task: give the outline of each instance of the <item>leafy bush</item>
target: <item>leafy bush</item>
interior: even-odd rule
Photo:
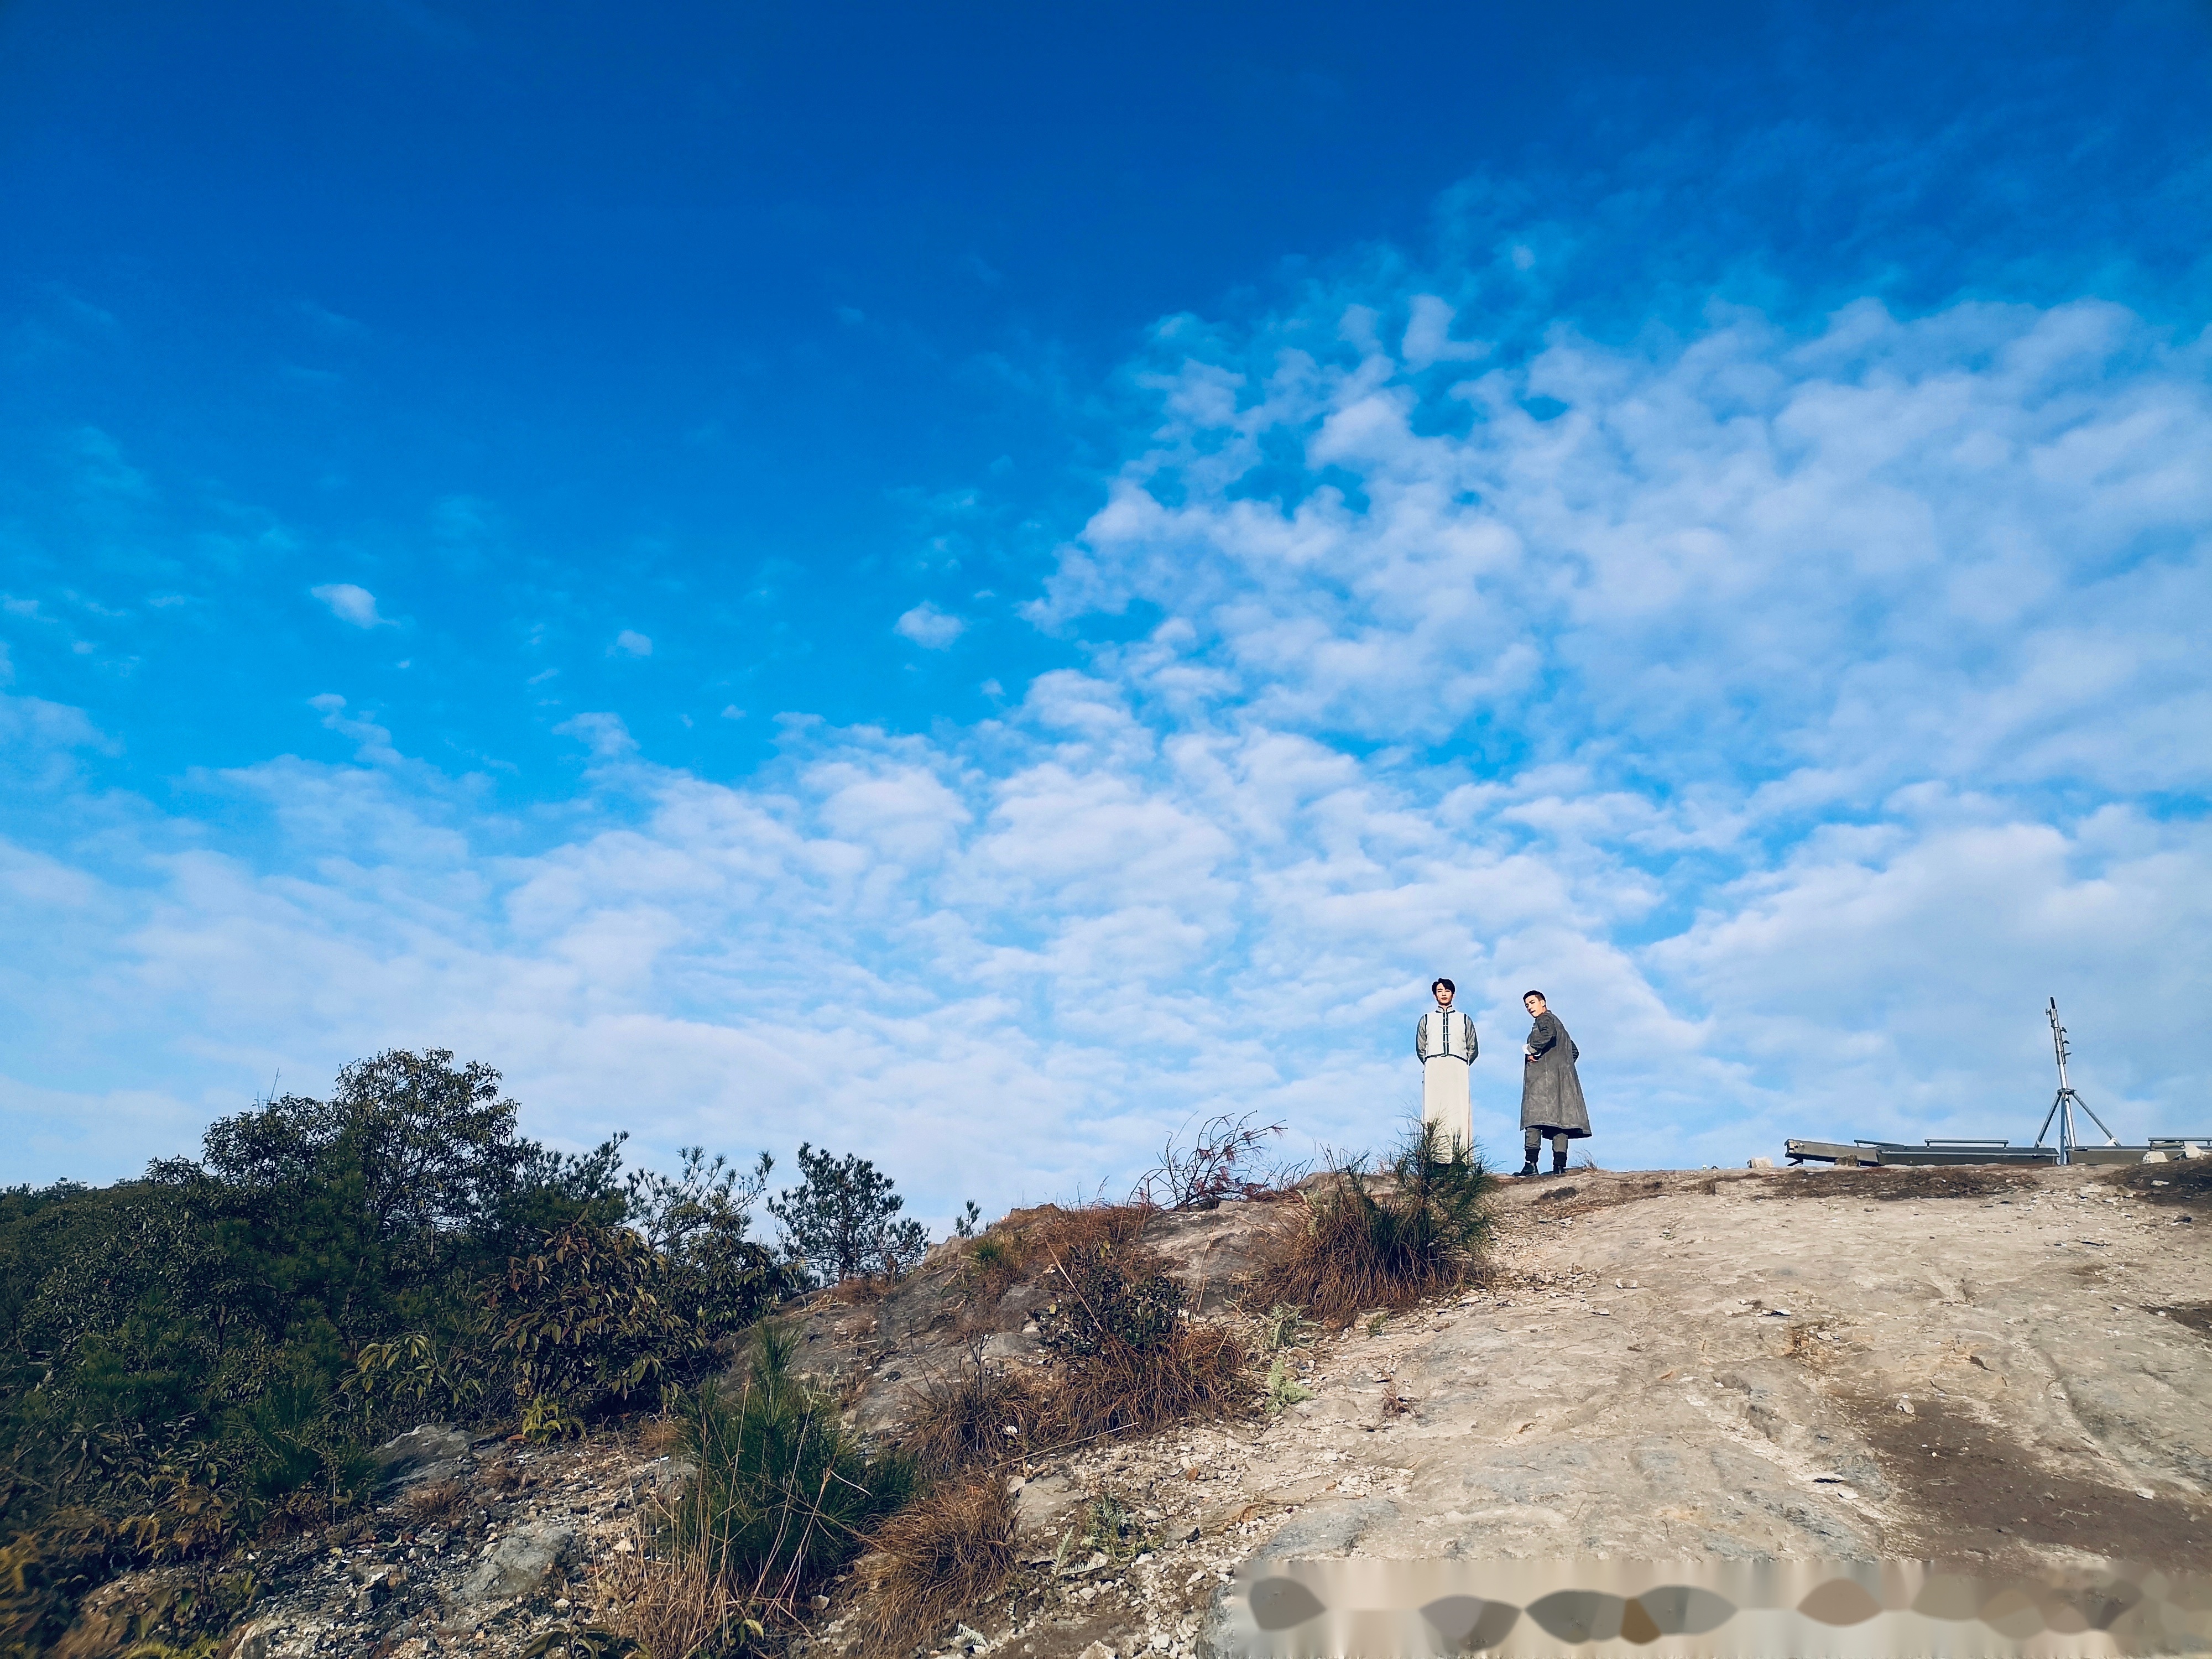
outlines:
[[[1248,1284],[1249,1298],[1255,1305],[1288,1304],[1310,1310],[1325,1321],[1345,1322],[1365,1309],[1406,1307],[1454,1288],[1480,1269],[1494,1225],[1494,1177],[1466,1150],[1440,1142],[1433,1125],[1423,1125],[1400,1151],[1382,1181],[1376,1181],[1355,1160],[1336,1168],[1317,1192],[1309,1192],[1303,1205],[1277,1223],[1262,1241],[1260,1264]]]
[[[699,1245],[685,1255],[659,1249],[629,1228],[580,1218],[548,1239],[542,1249],[511,1265],[504,1285],[492,1292],[488,1310],[499,1323],[495,1348],[509,1366],[512,1389],[532,1438],[574,1430],[588,1416],[641,1398],[665,1408],[678,1387],[708,1370],[714,1343],[751,1323],[783,1286],[784,1278],[765,1249],[741,1240]]]
[[[1089,1364],[1111,1352],[1147,1353],[1165,1346],[1174,1336],[1187,1299],[1185,1289],[1155,1254],[1133,1245],[1101,1243],[1054,1262],[1054,1300],[1036,1312],[1041,1346],[1049,1356],[1072,1364]]]
[[[734,1394],[710,1382],[686,1399],[682,1446],[696,1470],[668,1514],[669,1530],[677,1555],[703,1565],[762,1616],[791,1617],[812,1588],[857,1553],[866,1531],[899,1507],[913,1492],[918,1481],[911,1462],[897,1455],[872,1455],[843,1423],[835,1403],[790,1369],[794,1336],[765,1322],[757,1330],[745,1376]]]

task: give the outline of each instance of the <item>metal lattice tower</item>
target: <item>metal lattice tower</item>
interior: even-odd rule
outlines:
[[[2118,1145],[2117,1138],[2072,1088],[2067,1073],[2070,1048],[2067,1033],[2058,1017],[2054,996],[2048,1002],[2047,1017],[2051,1029],[2058,1080],[2057,1092],[2033,1143],[2039,1146],[2045,1145],[2045,1137],[2055,1119],[2058,1126],[2057,1162],[2062,1164],[2071,1164],[2077,1139],[2074,1112],[2077,1106],[2105,1133],[2107,1145]]]

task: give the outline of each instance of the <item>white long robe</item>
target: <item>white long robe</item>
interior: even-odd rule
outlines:
[[[1455,1143],[1461,1149],[1472,1152],[1470,1066],[1480,1052],[1478,1039],[1470,1018],[1460,1010],[1436,1007],[1423,1015],[1417,1024],[1415,1050],[1423,1065],[1423,1121],[1437,1127],[1440,1151]]]

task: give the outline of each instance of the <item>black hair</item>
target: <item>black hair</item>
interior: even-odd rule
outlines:
[[[1548,998],[1540,990],[1531,990],[1524,992],[1522,1000],[1525,1003],[1528,999],[1533,997],[1543,1001],[1548,1006]]]
[[[1451,991],[1455,996],[1456,988],[1453,981],[1448,978],[1440,977],[1432,981],[1431,988],[1432,996],[1438,988]]]

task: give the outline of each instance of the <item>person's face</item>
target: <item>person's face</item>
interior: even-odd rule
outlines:
[[[1441,985],[1433,988],[1433,993],[1438,1006],[1448,1008],[1451,1006],[1455,994],[1451,988]]]
[[[1532,994],[1524,999],[1524,1005],[1532,1018],[1538,1017],[1546,1012],[1547,1004],[1542,997]]]

